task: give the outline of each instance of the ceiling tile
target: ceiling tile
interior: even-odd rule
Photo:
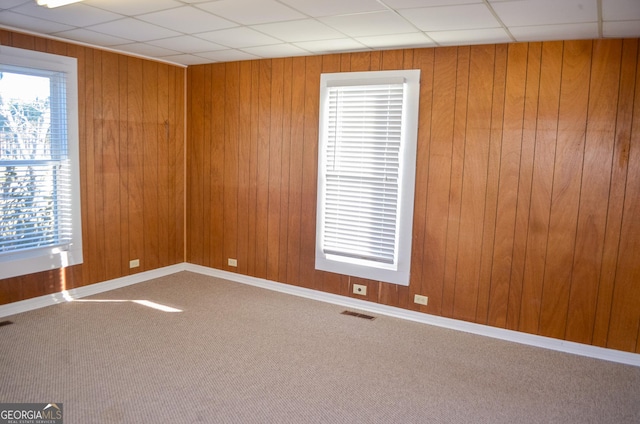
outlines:
[[[259,59],[260,57],[238,50],[232,49],[230,50],[224,50],[199,54],[197,55],[218,62],[235,61],[248,60]]]
[[[309,55],[309,52],[293,45],[289,44],[280,44],[276,45],[246,48],[242,49],[244,52],[261,57],[269,58],[278,57],[285,57],[296,56]]]
[[[65,24],[76,27],[82,27],[110,21],[121,18],[121,15],[102,10],[79,3],[69,5],[62,8],[55,8],[51,9],[44,7],[38,6],[34,0],[28,2],[11,10],[26,15]]]
[[[280,0],[284,3],[288,4],[293,8],[306,14],[313,17],[317,17],[358,13],[385,10],[386,8],[379,2],[375,0],[325,0],[321,1],[315,0]]]
[[[193,53],[211,51],[227,49],[227,47],[192,36],[184,35],[185,36],[173,37],[148,41],[148,44],[176,51],[181,51],[187,53]]]
[[[433,41],[424,34],[420,32],[413,33],[379,36],[359,37],[355,39],[370,48],[388,49],[393,48],[427,47],[436,45]]]
[[[196,5],[197,7],[222,17],[241,24],[250,25],[271,22],[275,22],[299,19],[304,18],[304,15],[282,4],[272,0],[221,0]]]
[[[343,38],[344,35],[324,24],[314,19],[299,20],[277,23],[257,25],[253,26],[254,29],[287,42],[296,42]]]
[[[57,36],[95,45],[107,46],[108,47],[130,43],[132,41],[121,38],[96,32],[81,28],[61,32],[54,34]]]
[[[427,32],[427,35],[439,44],[443,46],[454,45],[493,44],[494,43],[507,43],[513,41],[505,31],[503,28],[491,28],[489,29],[481,29],[467,30],[449,31]]]
[[[2,0],[2,2],[0,2],[0,10],[9,9],[18,6],[23,3],[25,3],[25,0]]]
[[[390,7],[395,9],[410,8],[416,8],[438,6],[446,6],[466,4],[481,3],[484,1],[480,0],[384,0],[384,3]]]
[[[196,33],[210,31],[237,26],[235,23],[199,10],[191,6],[185,6],[175,9],[171,9],[138,16],[137,18],[150,23],[184,33]]]
[[[517,1],[499,2],[490,3],[494,10],[503,23],[508,26],[520,26],[543,25],[567,23],[596,22],[598,19],[596,0],[521,0]]]
[[[343,38],[341,39],[325,40],[294,43],[296,46],[313,53],[322,54],[363,50],[369,50],[369,48],[353,39],[349,38]]]
[[[183,3],[175,0],[84,0],[84,4],[96,7],[105,10],[124,15],[136,15],[154,12],[166,9],[175,8],[183,5]]]
[[[214,60],[193,55],[185,54],[181,54],[177,55],[173,55],[165,56],[161,57],[161,59],[169,62],[181,64],[186,65],[197,65],[210,63],[214,62]]]
[[[73,29],[75,27],[55,22],[49,21],[4,10],[5,11],[0,11],[0,24],[46,34]]]
[[[417,29],[404,19],[393,12],[389,11],[383,11],[381,12],[375,12],[352,15],[330,16],[331,17],[320,18],[320,21],[340,31],[349,36],[356,37],[391,34],[396,34],[412,32]]]
[[[121,36],[133,40],[142,42],[162,38],[177,36],[181,35],[180,33],[132,18],[125,18],[119,20],[93,26],[88,28],[95,31],[115,36]]]
[[[636,0],[602,0],[602,14],[603,20],[608,21],[640,20],[640,1]]]
[[[603,36],[609,38],[635,38],[640,37],[640,20],[636,20],[634,21],[626,21],[604,22],[603,25]]]
[[[118,46],[118,48],[126,51],[140,55],[151,57],[155,57],[173,55],[180,52],[176,51],[159,47],[150,45],[145,43],[132,43]]]
[[[401,14],[423,31],[435,31],[456,30],[490,28],[496,28],[501,26],[489,10],[484,4],[473,4],[471,5],[466,5],[435,7],[399,10]]]
[[[280,44],[281,40],[276,39],[247,27],[237,27],[235,28],[227,29],[205,33],[198,34],[198,37],[232,48],[239,48],[275,44]]]
[[[586,39],[598,37],[598,23],[578,23],[576,24],[552,25],[523,26],[521,27],[511,27],[510,31],[517,41],[521,42],[528,41],[545,41],[569,39]]]

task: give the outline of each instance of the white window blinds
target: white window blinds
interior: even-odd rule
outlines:
[[[325,156],[326,174],[324,220],[324,253],[333,254],[391,264],[395,263],[397,224],[399,165],[403,100],[403,83],[328,87],[328,129]]]
[[[352,276],[404,285],[409,284],[415,174],[420,70],[403,70],[322,74],[320,84],[320,116],[318,160],[318,201],[316,233],[316,269]]]
[[[0,279],[79,264],[83,261],[81,229],[77,89],[77,60],[73,58],[4,46],[0,46]]]
[[[0,254],[44,246],[63,246],[71,241],[71,225],[70,165],[67,153],[67,137],[65,87],[65,74],[61,72],[45,73],[32,70],[10,67],[2,67],[0,86],[0,189],[1,195],[0,200]],[[15,98],[9,84],[22,87],[22,92]]]

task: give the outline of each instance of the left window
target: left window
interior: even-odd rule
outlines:
[[[82,260],[78,135],[77,62],[75,58],[15,48],[0,46],[0,279],[79,264]]]

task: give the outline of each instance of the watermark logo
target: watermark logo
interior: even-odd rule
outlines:
[[[0,424],[63,424],[63,403],[0,403]]]

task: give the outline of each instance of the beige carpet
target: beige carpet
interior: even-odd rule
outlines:
[[[0,402],[63,402],[66,423],[504,423],[640,423],[640,368],[566,354],[381,316],[372,321],[340,314],[344,308],[187,272],[183,272],[88,298],[8,317],[14,323],[0,327]],[[161,311],[130,300],[147,300],[182,310],[174,313]]]

